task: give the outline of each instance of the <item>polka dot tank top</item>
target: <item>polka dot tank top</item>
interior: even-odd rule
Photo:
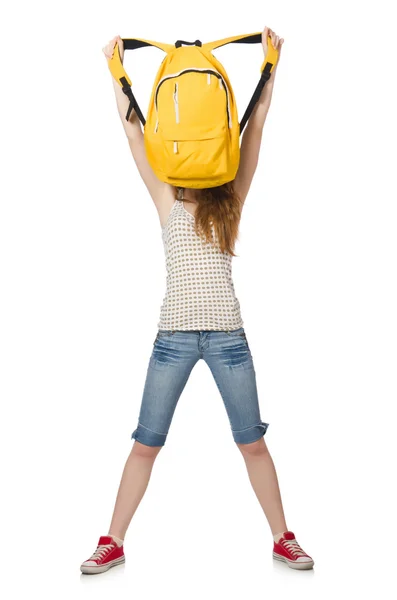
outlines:
[[[239,301],[236,297],[232,278],[231,255],[220,250],[218,245],[206,241],[196,234],[194,226],[196,218],[185,207],[182,199],[176,199],[173,205],[165,225],[162,229],[162,238],[164,247],[167,276],[166,277],[166,292],[161,307],[158,328],[168,330],[233,330],[243,326]]]

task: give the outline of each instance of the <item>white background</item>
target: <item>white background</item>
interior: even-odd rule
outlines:
[[[396,303],[396,161],[395,26],[390,2],[337,1],[219,2],[35,2],[9,4],[2,14],[1,205],[1,341],[2,571],[1,586],[9,588],[6,597],[101,599],[116,593],[118,598],[167,599],[317,598],[391,596],[396,545],[395,505]],[[118,114],[103,47],[115,34],[174,43],[176,39],[209,41],[236,34],[261,31],[266,24],[285,38],[271,106],[265,127],[259,167],[244,209],[233,273],[256,370],[262,418],[271,424],[265,437],[277,469],[289,528],[316,562],[312,572],[295,572],[272,560],[272,534],[251,488],[241,456],[235,447],[218,389],[204,360],[197,364],[180,399],[165,448],[158,457],[147,492],[128,530],[125,542],[126,564],[100,576],[81,576],[78,566],[93,553],[100,535],[107,533],[124,462],[129,452],[165,287],[165,269],[158,214],[136,170]],[[261,46],[231,46],[214,51],[229,72],[241,115],[256,84],[263,57]],[[163,52],[152,48],[126,52],[125,64],[144,112]]]

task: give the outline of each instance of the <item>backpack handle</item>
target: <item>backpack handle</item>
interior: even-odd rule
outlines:
[[[199,40],[195,40],[195,42],[189,42],[181,40],[177,40],[175,43],[175,47],[178,48],[182,46],[182,44],[187,45],[191,45],[202,46],[202,42]]]
[[[135,109],[137,115],[144,126],[146,121],[132,91],[131,87],[132,83],[128,75],[125,70],[121,60],[118,43],[116,43],[112,57],[108,61],[108,66],[114,79],[117,81],[128,98],[130,102],[126,115],[126,119],[128,122],[132,110]],[[174,47],[173,45],[156,42],[138,38],[122,38],[124,50],[134,50],[138,48],[150,46],[156,47],[167,53],[171,51]]]

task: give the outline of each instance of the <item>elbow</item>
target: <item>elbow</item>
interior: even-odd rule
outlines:
[[[136,123],[126,122],[125,121],[124,128],[128,141],[132,144],[134,144],[138,142],[141,142],[143,138],[143,132],[139,124],[140,123]]]

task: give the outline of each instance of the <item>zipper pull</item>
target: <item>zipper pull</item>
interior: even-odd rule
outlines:
[[[179,111],[178,92],[178,83],[175,83],[175,90],[173,96],[174,100],[174,104],[175,112],[176,123],[179,123]]]
[[[174,141],[174,153],[178,153],[178,142],[176,141]]]

